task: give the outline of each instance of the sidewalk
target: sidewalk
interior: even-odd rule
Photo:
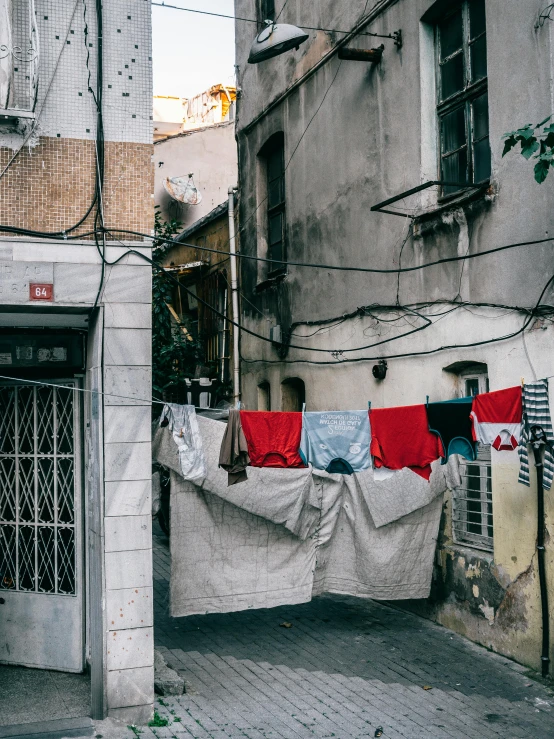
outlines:
[[[158,715],[171,723],[167,726],[140,729],[142,737],[195,737],[199,739],[234,737],[288,739],[335,737],[339,739],[372,738],[380,725],[386,739],[425,737],[459,739],[492,737],[546,739],[554,737],[554,699],[551,691],[526,675],[526,669],[491,653],[434,624],[386,605],[344,597],[321,597],[306,605],[239,613],[172,619],[168,614],[169,554],[165,537],[154,536],[155,618],[155,640],[168,663],[186,679],[187,693],[178,697],[167,697],[157,702]]]

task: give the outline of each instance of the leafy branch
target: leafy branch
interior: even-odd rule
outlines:
[[[183,384],[184,379],[193,375],[197,364],[201,360],[203,352],[201,343],[198,338],[184,335],[180,327],[173,322],[167,306],[172,300],[173,283],[164,272],[154,267],[152,279],[152,350],[153,372],[153,390],[158,394],[163,394],[164,390]],[[155,235],[153,257],[154,261],[161,261],[173,244],[165,244],[164,239],[171,239],[183,229],[179,221],[173,220],[165,222],[157,209],[155,215]]]
[[[554,161],[554,124],[546,125],[554,117],[550,115],[538,125],[528,124],[517,130],[504,134],[503,138],[505,142],[503,157],[519,143],[521,147],[521,154],[528,160],[532,159],[536,161],[534,169],[535,179],[540,185],[544,182]]]

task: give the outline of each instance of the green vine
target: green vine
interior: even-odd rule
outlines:
[[[523,127],[512,132],[506,133],[503,137],[505,143],[503,157],[519,143],[521,144],[521,154],[528,160],[532,159],[536,161],[534,169],[535,180],[540,184],[544,182],[554,161],[554,124],[546,125],[554,116],[550,115],[540,123],[536,125],[528,124]]]

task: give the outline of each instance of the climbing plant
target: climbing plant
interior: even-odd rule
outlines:
[[[550,122],[553,116],[551,115],[538,124],[527,124],[521,128],[505,134],[503,138],[505,142],[503,157],[519,143],[521,147],[521,153],[526,159],[535,161],[534,173],[536,181],[540,184],[544,182],[554,161],[554,124]]]
[[[167,306],[171,302],[173,283],[165,273],[153,266],[152,287],[152,351],[153,391],[160,396],[168,389],[183,384],[184,379],[193,375],[196,367],[202,356],[202,349],[199,339],[192,337],[187,337],[173,320]],[[164,222],[157,205],[155,213],[155,239],[153,243],[153,261],[161,262],[171,246],[163,240],[175,237],[182,229],[181,223],[174,219]]]

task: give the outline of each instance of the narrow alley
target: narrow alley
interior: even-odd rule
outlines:
[[[387,605],[345,597],[320,597],[305,605],[238,613],[172,618],[168,614],[168,585],[170,557],[166,539],[158,528],[154,540],[155,636],[157,648],[186,682],[186,694],[156,700],[159,723],[169,725],[139,729],[141,738],[190,736],[200,739],[232,737],[291,739],[306,737],[349,739],[376,736],[380,726],[386,739],[427,737],[440,738],[494,737],[547,739],[554,736],[553,692],[540,684],[526,669],[498,655],[492,654],[446,629]]]

